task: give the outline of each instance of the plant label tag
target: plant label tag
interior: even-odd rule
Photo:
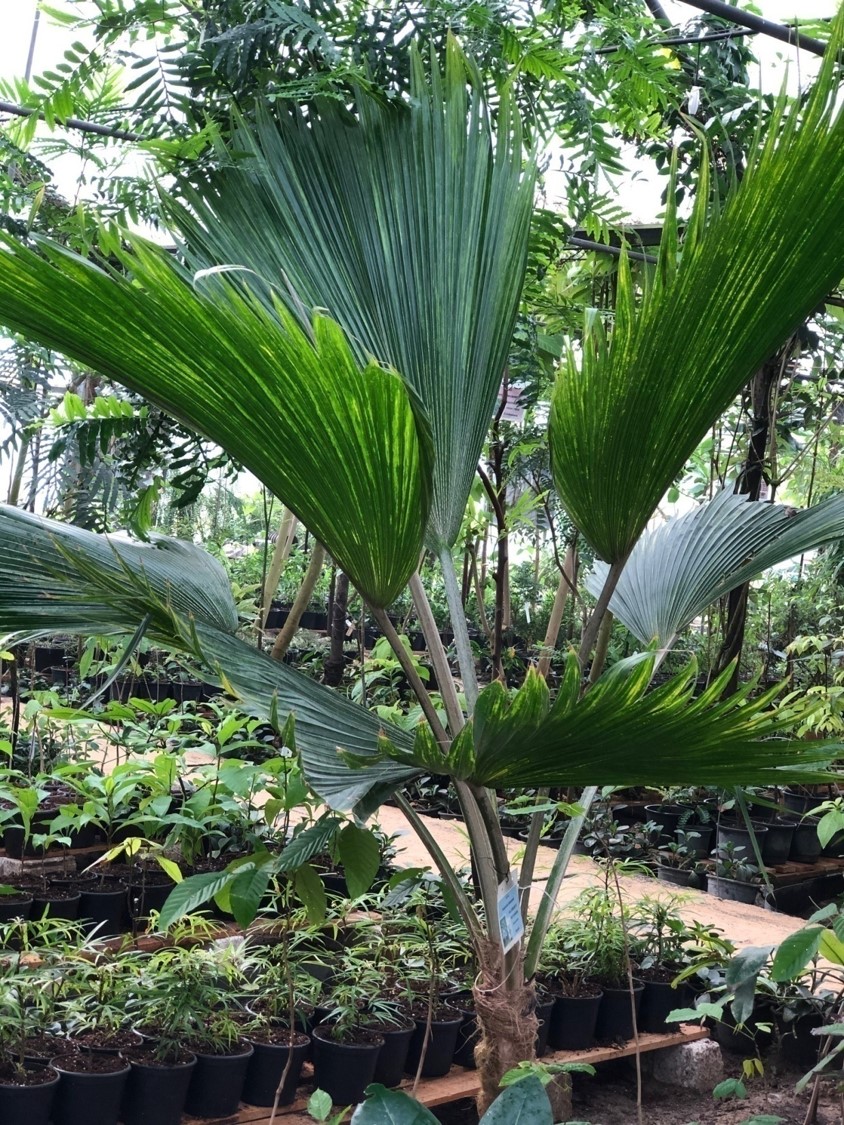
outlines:
[[[525,928],[521,913],[518,880],[515,871],[511,871],[508,878],[498,885],[498,917],[503,953],[507,952],[520,941],[524,934]]]

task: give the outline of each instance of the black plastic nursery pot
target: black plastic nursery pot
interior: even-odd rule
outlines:
[[[411,1037],[405,1068],[406,1073],[416,1074],[422,1058],[421,1077],[442,1077],[448,1073],[454,1059],[458,1036],[464,1019],[463,1013],[442,1005],[435,1012],[430,1027],[430,1034],[426,1040],[427,1020],[423,1018],[415,1018],[415,1029]]]
[[[766,866],[774,866],[786,863],[790,856],[796,824],[792,821],[780,818],[775,818],[768,822],[768,831],[760,842],[762,857]]]
[[[463,1019],[458,1031],[453,1058],[453,1064],[469,1069],[476,1069],[474,1052],[480,1036],[476,1015],[472,1001],[464,995],[457,995],[449,998],[450,1004],[462,1012]]]
[[[755,853],[753,849],[750,832],[745,824],[736,822],[720,821],[717,827],[716,843],[718,848],[722,848],[731,843],[736,850],[743,849],[742,858],[750,862],[754,862]],[[764,855],[765,840],[770,827],[766,824],[753,823],[753,830],[760,850]]]
[[[4,1125],[49,1125],[54,1098],[59,1084],[59,1076],[53,1068],[48,1067],[36,1073],[44,1074],[43,1081],[35,1081],[36,1074],[31,1075],[32,1084],[21,1086],[0,1081],[0,1122]]]
[[[71,893],[70,896],[49,888],[44,891],[35,891],[33,895],[33,902],[30,917],[37,920],[48,916],[53,919],[72,921],[78,919],[79,906],[81,899],[80,892]]]
[[[550,1029],[550,1022],[556,999],[553,995],[540,993],[537,997],[535,1012],[538,1020],[538,1028],[536,1040],[536,1054],[538,1058],[543,1056],[548,1050],[548,1040]]]
[[[750,904],[755,904],[760,888],[758,884],[741,881],[711,874],[707,877],[707,889],[709,893],[722,900],[743,902]]]
[[[790,857],[795,862],[812,863],[817,861],[821,854],[821,845],[817,832],[818,819],[814,818],[808,818],[795,825]]]
[[[10,922],[15,919],[27,920],[30,916],[33,903],[32,896],[24,893],[13,895],[0,895],[0,923]]]
[[[388,1088],[393,1088],[399,1085],[403,1078],[410,1042],[415,1030],[415,1024],[409,1017],[401,1026],[373,1026],[373,1030],[383,1037],[384,1043],[377,1057],[374,1080]]]
[[[711,824],[704,825],[700,824],[688,824],[683,828],[678,827],[675,831],[675,840],[686,847],[688,854],[697,858],[705,858],[709,856],[712,850],[713,839],[715,832],[715,826]]]
[[[112,882],[103,887],[94,887],[82,890],[78,911],[78,917],[89,930],[96,930],[96,937],[110,937],[118,935],[125,931],[127,916],[127,891],[124,885],[115,886]]]
[[[580,995],[574,996],[556,995],[551,1015],[547,1043],[552,1050],[583,1050],[591,1048],[595,1042],[597,1022],[603,999],[603,991],[597,988],[593,995]]]
[[[603,986],[603,997],[598,1013],[595,1036],[599,1042],[627,1042],[634,1037],[633,1010],[635,1005],[637,1021],[644,989],[644,983],[635,983],[633,990],[633,1001],[631,1005],[631,993],[628,987],[611,987]]]
[[[73,1057],[64,1056],[53,1060],[51,1065],[59,1072],[59,1082],[52,1110],[52,1125],[117,1125],[124,1090],[130,1071],[130,1065],[118,1056],[104,1056],[100,1054],[94,1057],[99,1070],[89,1071],[74,1069],[85,1056],[79,1056],[75,1064]]]
[[[184,1051],[184,1061],[163,1064],[143,1059],[130,1058],[131,1068],[124,1090],[120,1120],[125,1125],[181,1125],[181,1118],[192,1074],[196,1064],[196,1056]]]
[[[249,1060],[241,1098],[247,1104],[258,1106],[271,1106],[274,1102],[276,1092],[283,1075],[284,1081],[279,1101],[281,1107],[294,1102],[303,1064],[311,1049],[310,1039],[305,1033],[293,1032],[293,1042],[262,1042],[255,1038],[250,1038],[254,1051]]]
[[[359,1031],[361,1043],[344,1043],[332,1038],[331,1027],[316,1027],[313,1033],[314,1080],[317,1087],[326,1091],[335,1105],[352,1105],[363,1101],[366,1088],[373,1080],[378,1057],[384,1042],[382,1035],[371,1032]]]
[[[697,885],[699,877],[693,868],[680,868],[669,864],[657,863],[657,877],[659,881],[668,884],[686,887]]]
[[[637,1021],[639,1031],[651,1033],[660,1033],[677,1030],[678,1024],[666,1022],[670,1012],[678,1008],[689,1007],[692,999],[692,990],[688,985],[682,984],[675,988],[668,982],[653,980],[645,980],[643,993]]]
[[[774,1019],[770,1004],[757,1001],[750,1018],[744,1026],[738,1027],[729,1009],[725,1010],[722,1020],[715,1022],[711,1029],[712,1036],[719,1045],[728,1052],[746,1057],[756,1050],[762,1050],[770,1044],[773,1034],[768,1025],[773,1024]]]
[[[217,1118],[230,1116],[237,1112],[249,1065],[254,1049],[251,1043],[234,1044],[231,1052],[210,1054],[195,1049],[196,1063],[191,1076],[184,1107],[185,1113],[202,1118]]]
[[[660,842],[664,844],[673,842],[675,833],[683,816],[687,811],[687,807],[668,803],[658,803],[645,806],[646,819],[656,824],[661,829]]]

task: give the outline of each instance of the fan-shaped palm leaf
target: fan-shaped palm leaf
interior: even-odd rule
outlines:
[[[786,116],[782,102],[759,153],[721,215],[707,226],[708,177],[703,174],[678,267],[676,216],[668,215],[656,275],[637,310],[628,263],[622,258],[615,322],[609,341],[595,320],[586,335],[581,363],[571,356],[558,381],[552,407],[550,434],[555,484],[570,514],[600,557],[611,563],[626,557],[662,496],[712,422],[759,367],[844,276],[844,248],[835,234],[844,224],[844,113],[837,97],[837,60],[842,28],[840,19],[814,90],[804,109],[795,108]]]
[[[767,569],[799,553],[844,538],[844,495],[837,494],[802,512],[785,506],[750,501],[746,495],[722,491],[711,501],[645,532],[629,555],[608,608],[645,645],[655,641],[662,649],[672,646],[678,632],[718,598]],[[608,564],[597,563],[586,579],[586,588],[597,597],[604,584]]]
[[[297,745],[311,784],[327,791],[335,807],[370,811],[390,790],[420,771],[378,759],[378,743],[385,726],[378,717],[234,636],[237,616],[226,575],[217,562],[201,549],[180,541],[160,538],[148,546],[103,536],[25,513],[17,508],[0,505],[0,630],[9,642],[52,632],[133,633],[145,616],[149,618],[147,633],[160,645],[186,653],[203,665],[209,677],[224,685],[250,713],[282,723],[288,713],[294,714]],[[349,770],[337,752],[345,751],[370,764],[362,770]],[[389,727],[390,741],[408,750],[413,742],[405,732]]]
[[[653,653],[642,653],[616,664],[581,697],[580,665],[571,654],[561,690],[550,709],[544,680],[532,673],[514,700],[509,698],[501,684],[493,684],[482,693],[478,706],[485,723],[476,729],[472,780],[492,788],[583,785],[779,784],[820,779],[821,772],[844,746],[841,742],[814,743],[788,740],[785,733],[795,725],[792,717],[771,707],[780,686],[751,699],[754,684],[745,684],[735,696],[720,700],[730,669],[698,696],[694,695],[697,668],[694,662],[664,685],[648,691],[655,664]]]
[[[336,323],[317,315],[310,334],[286,312],[265,306],[237,282],[215,278],[212,292],[200,292],[165,254],[141,243],[128,255],[116,249],[129,276],[99,268],[51,243],[38,242],[39,253],[6,236],[0,244],[0,322],[130,387],[226,448],[291,508],[337,560],[364,595],[375,605],[386,606],[406,583],[418,560],[430,502],[431,454],[429,430],[421,412],[400,376],[372,361],[359,367]]]
[[[255,271],[251,282],[266,301],[272,288],[295,315],[304,307],[323,307],[343,326],[361,362],[371,354],[393,365],[418,392],[431,422],[436,457],[430,531],[435,544],[456,539],[506,363],[524,273],[534,184],[534,163],[524,161],[520,126],[508,95],[501,98],[494,131],[484,105],[479,77],[451,40],[443,75],[434,59],[430,81],[425,78],[421,59],[414,53],[412,95],[408,105],[390,104],[361,93],[355,119],[337,102],[321,102],[316,107],[280,109],[275,123],[266,112],[252,133],[243,126],[234,141],[235,162],[196,188],[184,188],[190,211],[174,211],[173,218],[185,235],[188,259],[195,268],[225,263]]]

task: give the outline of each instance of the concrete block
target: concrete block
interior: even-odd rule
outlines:
[[[667,1085],[703,1092],[708,1092],[724,1078],[723,1059],[719,1045],[711,1040],[699,1040],[655,1052],[653,1071],[653,1079]]]
[[[72,875],[76,873],[76,863],[74,855],[60,855],[55,857],[16,859],[0,855],[0,880],[12,880],[16,878],[46,874],[52,876]]]

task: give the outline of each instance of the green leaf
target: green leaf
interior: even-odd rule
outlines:
[[[158,865],[175,883],[179,883],[183,881],[183,875],[177,863],[159,854],[155,857]]]
[[[476,769],[473,781],[491,788],[531,788],[535,786],[729,784],[785,784],[785,777],[825,778],[823,769],[843,746],[839,741],[789,741],[783,734],[794,722],[771,707],[780,686],[751,698],[755,684],[749,683],[728,699],[721,698],[729,668],[699,695],[694,694],[697,672],[694,662],[658,688],[648,690],[656,659],[653,653],[642,653],[617,662],[581,697],[576,693],[581,681],[578,660],[572,655],[557,698],[544,720],[535,710],[516,717],[510,730],[507,693],[495,689],[495,722],[491,726],[485,712],[480,737],[476,735]]]
[[[324,886],[315,869],[310,864],[304,864],[296,870],[294,877],[294,891],[305,907],[309,921],[313,925],[319,925],[324,921],[327,909],[326,895]]]
[[[712,1093],[714,1098],[719,1099],[724,1099],[734,1097],[741,1099],[747,1097],[747,1089],[744,1083],[740,1079],[732,1078],[728,1078],[717,1084],[713,1089]]]
[[[755,156],[721,214],[708,222],[711,199],[708,165],[703,167],[679,262],[677,258],[677,219],[672,207],[666,218],[659,262],[638,309],[628,261],[621,258],[614,323],[610,340],[596,315],[588,327],[581,358],[571,353],[555,388],[550,421],[552,467],[556,486],[569,514],[601,559],[611,563],[626,558],[663,496],[713,422],[755,372],[840,282],[844,269],[840,244],[828,234],[844,226],[844,115],[838,95],[837,57],[843,27],[839,16],[814,89],[805,104],[780,98]]]
[[[752,501],[745,495],[722,490],[714,499],[681,516],[646,530],[630,554],[609,604],[609,609],[644,645],[655,641],[661,649],[670,647],[681,630],[718,598],[769,568],[807,550],[844,538],[844,494],[833,495],[811,508],[798,512],[786,506]],[[599,595],[609,568],[598,561],[584,583],[591,594]]]
[[[838,937],[833,930],[828,929],[824,929],[821,936],[819,951],[822,957],[836,965],[840,966],[844,966],[844,943]]]
[[[553,1125],[551,1106],[546,1092],[540,1080],[533,1074],[513,1085],[508,1087],[499,1095],[480,1120],[479,1125]]]
[[[338,839],[339,853],[351,899],[357,899],[369,891],[377,874],[380,863],[380,851],[378,841],[372,832],[349,823],[341,831]]]
[[[124,273],[102,269],[54,244],[38,241],[38,253],[8,235],[0,243],[0,322],[135,390],[194,429],[222,445],[293,510],[374,605],[387,605],[404,586],[417,564],[429,508],[432,453],[427,423],[401,377],[370,359],[357,363],[339,326],[321,314],[304,328],[285,310],[265,307],[237,281],[191,282],[180,266],[161,250],[136,241],[133,254],[116,248]]]
[[[411,98],[404,104],[359,93],[355,120],[339,102],[326,99],[305,109],[289,105],[258,113],[254,133],[242,126],[231,145],[238,158],[195,188],[184,188],[187,208],[174,216],[186,239],[186,255],[195,269],[225,263],[248,269],[243,278],[266,303],[271,290],[300,319],[303,308],[324,307],[341,324],[361,363],[372,355],[396,368],[415,390],[431,422],[435,455],[429,539],[451,544],[457,536],[506,365],[525,270],[535,175],[535,160],[525,160],[521,130],[509,89],[497,90],[494,127],[483,97],[483,79],[451,38],[446,49],[444,74],[433,56],[428,80],[420,54],[411,52]],[[379,531],[369,522],[366,535]]]
[[[330,1115],[333,1107],[333,1103],[331,1097],[324,1090],[318,1089],[310,1096],[307,1108],[310,1115],[317,1121],[326,1121]]]
[[[357,1106],[351,1120],[351,1125],[428,1125],[437,1121],[433,1114],[424,1106],[403,1092],[388,1089],[379,1084],[371,1084],[366,1091],[366,1101]]]
[[[197,910],[238,876],[238,872],[228,870],[189,876],[176,885],[167,898],[159,916],[159,927],[166,931],[180,918]]]
[[[0,630],[8,629],[21,637],[72,630],[96,635],[131,631],[149,614],[148,634],[160,645],[190,655],[214,682],[226,683],[244,710],[263,719],[284,710],[286,731],[291,713],[296,715],[296,741],[309,782],[331,807],[348,809],[359,805],[363,817],[399,784],[418,775],[418,768],[382,760],[378,747],[384,723],[348,699],[231,635],[238,620],[227,579],[215,561],[194,546],[170,539],[153,546],[135,546],[0,505]],[[411,749],[412,735],[390,727],[390,739],[397,748]],[[108,710],[113,718],[133,719],[131,709],[112,704]],[[339,751],[352,753],[366,768],[349,769]]]
[[[270,874],[265,866],[254,870],[245,870],[236,877],[229,887],[229,905],[235,920],[240,926],[245,927],[253,922],[258,912],[269,883]]]
[[[817,954],[824,929],[819,926],[808,926],[790,935],[781,942],[775,953],[771,970],[771,979],[776,982],[783,982],[795,979],[803,973]]]
[[[29,637],[60,631],[93,634],[134,631],[141,619],[150,614],[149,632],[158,639],[168,639],[179,632],[174,619],[201,621],[231,634],[237,627],[237,611],[225,571],[210,555],[188,542],[162,537],[144,545],[95,534],[67,524],[47,520],[14,507],[0,506],[0,570],[8,580],[0,589],[0,628],[10,633],[21,631]]]

